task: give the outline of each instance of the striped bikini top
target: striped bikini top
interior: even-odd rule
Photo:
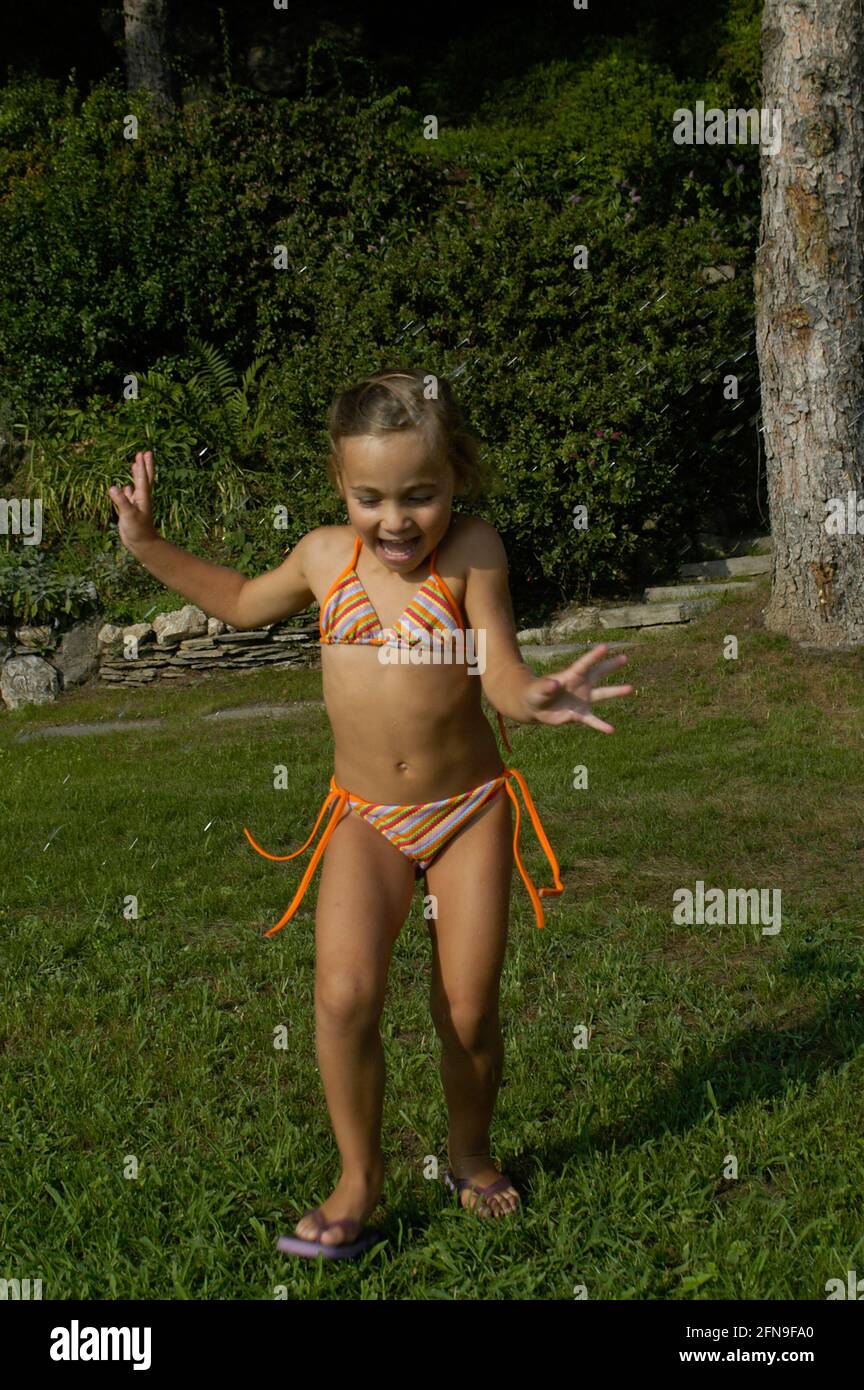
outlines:
[[[320,645],[351,644],[385,645],[389,640],[356,570],[356,566],[362,543],[361,537],[357,535],[351,560],[334,581],[321,604],[319,620]],[[409,646],[428,644],[433,634],[448,634],[463,630],[462,615],[445,581],[435,571],[436,546],[430,558],[430,574],[420,585],[396,625],[395,630],[399,642]]]

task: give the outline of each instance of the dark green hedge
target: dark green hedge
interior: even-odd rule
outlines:
[[[607,43],[584,67],[553,63],[522,84],[506,84],[475,126],[424,140],[423,113],[406,105],[407,90],[358,98],[265,99],[237,90],[200,99],[161,125],[114,81],[103,81],[86,96],[33,77],[13,80],[0,93],[0,408],[5,419],[26,421],[35,440],[31,468],[14,479],[45,498],[45,543],[67,571],[89,574],[99,550],[120,596],[130,567],[112,565],[110,482],[124,482],[136,447],[153,447],[160,464],[156,517],[171,540],[252,574],[277,563],[285,548],[313,525],[345,517],[323,474],[325,413],[334,392],[366,372],[399,362],[448,376],[494,460],[500,480],[482,510],[505,537],[519,622],[536,622],[556,604],[639,584],[673,566],[684,534],[713,501],[743,520],[754,498],[756,383],[750,267],[758,219],[758,151],[751,147],[680,147],[671,140],[672,112],[701,98],[720,106],[742,103],[722,81],[692,89],[622,41]],[[735,267],[735,279],[708,285],[701,272],[718,263]],[[741,399],[725,401],[722,377],[735,371]],[[138,139],[122,138],[128,112],[139,116]],[[573,529],[577,505],[589,506],[589,530]],[[16,611],[0,565],[0,606]],[[573,269],[573,252],[587,244],[588,269]],[[138,399],[123,399],[127,374],[138,380]],[[288,269],[273,269],[277,245],[286,246]],[[288,531],[273,526],[277,506],[287,507]]]

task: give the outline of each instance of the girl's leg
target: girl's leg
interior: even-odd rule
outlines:
[[[342,1173],[334,1190],[320,1208],[326,1220],[338,1223],[321,1237],[324,1243],[344,1243],[356,1236],[338,1224],[339,1217],[365,1223],[379,1200],[384,1174],[381,1133],[385,1070],[379,1026],[392,950],[411,904],[414,885],[414,866],[376,830],[353,813],[345,816],[333,833],[323,857],[316,906],[316,971],[315,992],[317,1057],[333,1129],[342,1162]],[[316,1237],[315,1222],[304,1216],[295,1228],[296,1234],[307,1239]]]
[[[511,800],[504,787],[456,834],[426,871],[427,891],[437,897],[438,917],[428,921],[433,951],[430,1005],[434,1025],[442,1043],[441,1073],[449,1114],[449,1159],[454,1173],[485,1185],[501,1175],[491,1159],[489,1130],[503,1068],[503,1044],[499,1015],[499,985],[506,948],[513,860]],[[518,1206],[518,1192],[511,1186],[488,1199],[489,1208],[498,1216]],[[462,1192],[462,1204],[474,1206],[480,1199],[469,1188]]]

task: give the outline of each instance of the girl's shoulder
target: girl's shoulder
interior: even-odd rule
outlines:
[[[489,522],[479,517],[457,514],[439,546],[435,567],[459,603],[464,601],[471,569],[497,570],[507,574],[507,558],[502,540],[496,528]]]
[[[460,529],[460,539],[481,540],[492,542],[496,538],[500,541],[500,535],[495,526],[481,517],[460,514],[454,519],[463,524]]]
[[[304,567],[311,581],[323,582],[334,565],[343,568],[350,558],[356,532],[350,524],[330,524],[320,526],[306,533],[302,539],[304,558]]]
[[[456,519],[461,524],[456,528],[451,527],[454,555],[467,568],[480,562],[485,566],[506,560],[506,555],[501,536],[494,525],[482,518],[460,514]],[[448,533],[447,540],[451,539]]]

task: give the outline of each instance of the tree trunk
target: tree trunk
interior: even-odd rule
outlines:
[[[773,551],[772,595],[765,612],[765,626],[794,638],[831,646],[864,644],[864,519],[862,345],[864,341],[862,167],[864,163],[864,0],[765,0],[762,20],[763,108],[781,111],[781,149],[775,154],[762,149],[762,224],[755,274],[757,345]]]
[[[172,105],[172,83],[166,43],[167,0],[124,0],[123,6],[125,35],[127,90],[134,91],[144,89],[150,93],[157,108],[167,110]]]

